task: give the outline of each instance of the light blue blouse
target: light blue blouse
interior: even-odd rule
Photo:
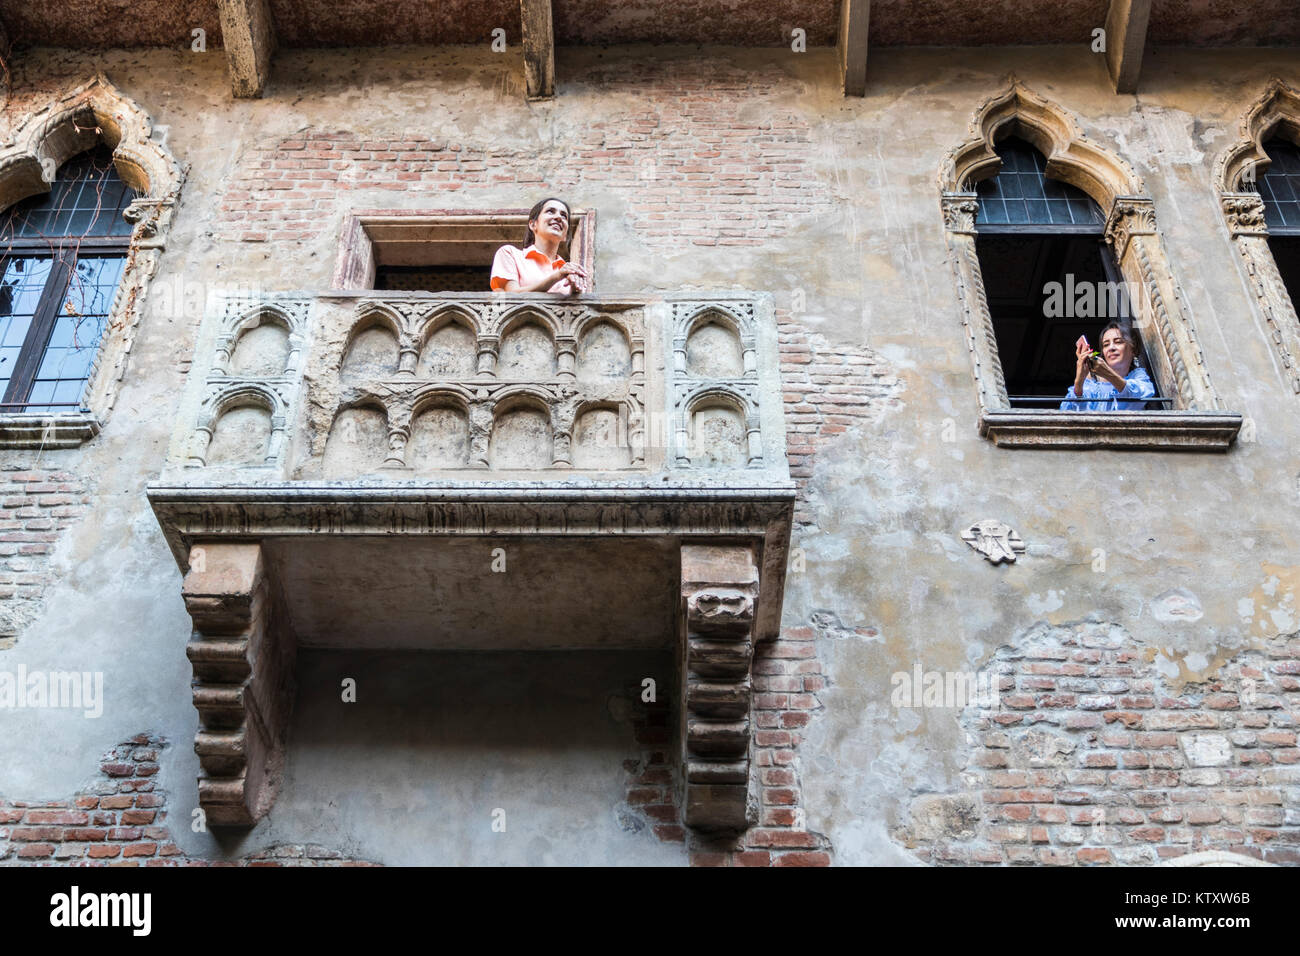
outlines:
[[[1075,394],[1073,385],[1068,389],[1066,400],[1061,403],[1060,410],[1075,411],[1143,410],[1146,406],[1145,400],[1155,396],[1155,388],[1145,369],[1135,365],[1126,377],[1124,390],[1118,391],[1110,382],[1090,377],[1084,379],[1082,401]],[[1126,398],[1138,400],[1132,401],[1120,401]]]

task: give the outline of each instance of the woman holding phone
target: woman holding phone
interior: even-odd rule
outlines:
[[[1076,341],[1076,378],[1059,409],[1067,411],[1093,411],[1142,410],[1146,408],[1146,400],[1155,396],[1155,388],[1146,370],[1136,363],[1136,346],[1132,333],[1118,322],[1111,322],[1102,332],[1099,356],[1094,355],[1085,335]]]

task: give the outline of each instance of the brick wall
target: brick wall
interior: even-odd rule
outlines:
[[[813,530],[807,497],[807,484],[813,473],[815,454],[825,443],[856,427],[868,428],[879,424],[888,409],[900,407],[902,386],[892,366],[871,348],[830,343],[821,335],[809,333],[788,310],[777,309],[777,318],[788,459],[791,473],[800,490],[795,512],[794,528],[796,537],[800,531]]]
[[[199,866],[367,866],[371,864],[346,858],[339,852],[315,845],[278,845],[234,861],[213,862],[187,857],[172,839],[172,826],[191,826],[188,810],[168,822],[167,794],[155,786],[159,754],[167,742],[162,738],[142,733],[108,751],[101,759],[101,779],[69,800],[36,802],[0,799],[0,864]]]
[[[1117,626],[1091,623],[1065,627],[1039,626],[1014,648],[1002,647],[990,667],[1001,676],[1000,707],[987,711],[967,710],[963,718],[972,754],[964,774],[967,792],[915,801],[911,823],[897,834],[921,859],[938,864],[1145,864],[1204,850],[1234,851],[1273,863],[1300,864],[1300,751],[1297,747],[1297,723],[1300,719],[1300,634],[1280,638],[1230,659],[1206,682],[1171,688],[1150,660],[1154,657]]]
[[[642,699],[643,688],[641,682],[632,682],[625,687],[625,699],[632,701],[632,726],[635,740],[642,749],[641,758],[624,760],[624,769],[628,774],[627,807],[618,812],[619,824],[629,831],[639,831],[649,825],[658,839],[664,842],[685,842],[686,836],[676,801],[678,781],[672,751],[674,740],[671,723],[674,711],[668,686],[656,687],[655,701],[647,702]]]
[[[401,192],[405,203],[445,207],[445,193],[467,194],[517,185],[522,205],[531,205],[532,198],[552,191],[581,205],[585,186],[618,190],[639,240],[658,250],[684,246],[755,246],[785,233],[794,220],[828,213],[832,207],[829,189],[810,168],[812,133],[803,117],[777,108],[747,111],[763,118],[739,123],[736,104],[751,106],[790,89],[789,77],[775,67],[749,71],[701,58],[683,69],[650,59],[626,65],[613,77],[596,70],[569,78],[569,83],[608,86],[635,74],[638,108],[599,114],[568,139],[520,150],[432,140],[420,134],[398,133],[365,138],[349,132],[314,129],[249,150],[220,203],[215,232],[221,237],[253,242],[313,240],[338,211],[353,204],[354,190]]]
[[[61,534],[88,512],[90,499],[85,481],[66,471],[33,469],[25,466],[9,465],[0,470],[0,649],[12,646],[18,633],[34,618],[49,580],[48,568],[52,552]]]
[[[759,804],[759,822],[737,839],[711,839],[703,835],[691,837],[691,864],[701,866],[829,866],[832,847],[823,835],[807,830],[799,769],[799,750],[806,728],[822,705],[817,694],[827,685],[815,651],[815,633],[811,627],[787,627],[778,640],[757,646],[754,659],[754,738],[753,761]]]

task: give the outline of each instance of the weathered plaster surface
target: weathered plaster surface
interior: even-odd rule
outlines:
[[[600,210],[597,267],[617,274],[616,290],[740,287],[773,293],[784,310],[801,289],[807,307],[792,318],[833,346],[872,349],[892,362],[902,386],[886,412],[819,445],[808,490],[812,524],[793,544],[806,550],[806,568],[788,577],[785,623],[819,628],[818,651],[831,682],[799,753],[809,828],[829,834],[839,863],[906,862],[909,855],[889,836],[914,794],[959,790],[964,735],[952,711],[898,711],[889,706],[889,675],[921,661],[927,669],[975,670],[1037,623],[1064,624],[1097,615],[1168,661],[1182,681],[1202,680],[1231,655],[1296,627],[1295,589],[1300,585],[1295,401],[1234,257],[1209,177],[1216,153],[1234,139],[1239,115],[1272,75],[1300,77],[1300,56],[1291,52],[1163,52],[1139,99],[1109,94],[1101,59],[1079,49],[877,52],[867,98],[841,99],[830,53],[576,51],[568,55],[557,102],[528,106],[510,85],[518,60],[463,51],[281,53],[273,92],[260,103],[231,102],[221,54],[114,52],[95,57],[36,52],[15,63],[15,85],[81,81],[98,66],[150,112],[190,171],[155,284],[185,289],[234,282],[274,291],[328,286],[346,207],[392,208],[405,194],[358,185],[308,239],[288,243],[236,242],[215,228],[214,213],[253,152],[310,129],[394,139],[408,130],[511,158],[539,180],[436,193],[439,206],[512,207],[551,187]],[[974,389],[943,238],[935,173],[946,150],[961,142],[978,101],[1004,86],[1007,72],[1074,112],[1085,131],[1139,168],[1157,207],[1171,262],[1224,404],[1250,417],[1253,437],[1221,456],[1005,450],[977,438]],[[95,772],[99,752],[146,728],[182,742],[194,735],[179,575],[141,491],[161,471],[199,318],[182,307],[144,319],[110,427],[84,449],[46,453],[42,462],[95,476],[93,515],[62,542],[44,614],[0,658],[0,667],[103,669],[108,706],[98,722],[58,711],[0,713],[0,790],[13,799],[65,796]],[[643,240],[628,207],[637,185],[589,179],[566,149],[596,123],[649,110],[684,123],[672,76],[692,77],[736,117],[788,116],[808,139],[798,177],[815,216],[794,204],[757,247],[710,247]],[[311,744],[291,766],[279,809],[266,825],[277,839],[340,843],[378,861],[414,861],[417,848],[382,810],[397,805],[407,821],[436,799],[460,816],[478,813],[488,789],[411,790],[408,758],[367,752],[364,767],[392,785],[391,798],[352,792],[320,822],[327,788],[353,776],[357,754],[400,719],[313,724],[331,699],[303,697],[293,731]],[[438,862],[442,853],[521,862],[555,859],[569,823],[550,816],[498,855],[490,828],[461,845],[445,829],[418,862]],[[1028,549],[1013,566],[991,566],[958,538],[959,529],[991,516],[1021,533]],[[160,784],[182,801],[192,799],[197,759],[180,743],[165,754]],[[581,834],[606,853],[638,858],[611,811]],[[572,770],[596,779],[618,737],[590,731],[594,761],[576,758]],[[633,66],[653,57],[671,62],[656,100]],[[543,776],[554,753],[537,741],[516,758]],[[707,77],[750,76],[762,95],[726,83],[710,93]],[[601,801],[612,808],[619,784],[616,759]],[[413,723],[411,752],[433,744]],[[393,676],[395,700],[412,689]]]

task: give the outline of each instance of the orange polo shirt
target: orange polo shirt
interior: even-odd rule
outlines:
[[[513,280],[521,285],[529,285],[545,277],[551,272],[564,266],[566,261],[557,256],[554,260],[549,260],[534,244],[522,250],[513,245],[504,245],[496,252],[491,272],[491,290],[496,291],[505,290],[507,280]],[[550,293],[567,294],[575,291],[568,277],[551,286]]]

